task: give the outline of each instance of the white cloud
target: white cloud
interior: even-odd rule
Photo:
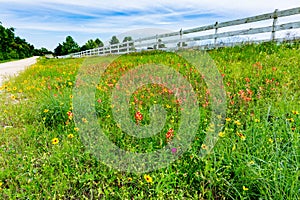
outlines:
[[[52,48],[53,47],[47,37],[51,34],[67,35],[77,33],[79,40],[87,40],[97,34],[105,39],[109,38],[112,35],[117,35],[123,32],[135,29],[151,27],[162,28],[173,30],[178,30],[181,28],[190,28],[214,23],[216,21],[223,21],[265,13],[274,11],[277,8],[281,10],[300,6],[299,0],[291,0],[287,1],[277,0],[247,0],[243,1],[239,0],[203,0],[199,1],[191,0],[131,0],[127,1],[121,0],[76,0],[65,2],[58,0],[33,0],[29,1],[17,0],[12,0],[8,1],[0,0],[0,20],[6,26],[12,26],[17,28],[17,33],[28,37],[30,41],[34,41],[34,37],[38,34],[46,36],[44,41],[36,42],[32,43]],[[31,31],[36,34],[27,34]],[[39,40],[43,37],[39,35]]]

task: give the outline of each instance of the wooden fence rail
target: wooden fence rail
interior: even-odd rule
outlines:
[[[111,54],[123,54],[149,49],[154,49],[175,50],[179,48],[190,48],[191,46],[186,46],[186,43],[193,42],[199,42],[207,40],[213,40],[213,43],[209,43],[200,45],[195,45],[199,48],[214,48],[222,46],[229,46],[239,44],[239,41],[228,43],[220,40],[220,39],[265,33],[270,33],[270,39],[264,40],[255,40],[256,42],[269,41],[271,40],[276,41],[281,41],[287,39],[276,37],[276,32],[296,29],[300,28],[300,21],[284,23],[285,24],[278,24],[278,18],[281,18],[300,14],[300,7],[294,8],[280,11],[276,9],[274,12],[230,21],[224,22],[217,22],[212,25],[205,26],[184,30],[169,33],[153,35],[153,36],[135,39],[135,40],[88,50],[75,53],[65,56],[60,56],[61,58],[72,57],[76,57],[95,56]],[[220,32],[221,29],[226,27],[235,28],[234,26],[249,24],[256,22],[266,21],[271,19],[273,23],[269,26],[259,27],[255,27],[224,32]],[[190,34],[196,34],[211,30],[215,33],[198,36],[190,36]],[[168,48],[160,48],[165,45],[170,45]]]

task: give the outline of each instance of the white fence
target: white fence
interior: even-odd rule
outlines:
[[[281,41],[292,39],[296,39],[297,35],[292,38],[280,37],[276,37],[276,32],[291,30],[300,28],[300,20],[279,24],[278,20],[286,17],[300,15],[300,7],[296,8],[281,11],[275,10],[274,12],[230,21],[218,23],[218,22],[212,25],[205,26],[174,32],[136,39],[126,42],[97,48],[75,53],[65,56],[60,56],[64,58],[69,57],[76,57],[95,56],[111,54],[124,54],[149,49],[162,49],[171,51],[181,48],[186,48],[195,47],[203,49],[209,49],[218,47],[235,45],[242,42],[237,40],[230,43],[230,38],[234,37],[251,36],[257,34],[269,34],[268,39],[252,40],[247,42]],[[251,27],[251,24],[262,21],[271,23],[269,25],[261,27]],[[240,25],[247,25],[250,24],[250,28],[239,28]],[[204,41],[207,42],[200,44],[198,43]],[[213,33],[204,34],[210,31]],[[226,32],[226,28],[231,30],[227,31]]]

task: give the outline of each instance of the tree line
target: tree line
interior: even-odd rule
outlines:
[[[104,47],[104,43],[98,38],[88,40],[83,46],[79,46],[77,42],[70,36],[67,36],[64,42],[58,44],[58,46],[54,49],[54,53],[43,47],[39,49],[37,49],[32,45],[25,41],[27,40],[21,38],[14,33],[15,29],[13,28],[5,28],[0,21],[0,61],[5,60],[17,59],[21,59],[33,56],[42,56],[48,54],[53,54],[56,56],[66,55],[72,53],[83,51],[100,47]],[[110,45],[119,44],[120,40],[116,36],[112,36],[109,42]],[[127,36],[123,38],[122,43],[127,42],[133,40],[131,36]],[[161,40],[158,42],[160,43],[158,47],[161,48],[165,47]]]
[[[69,53],[74,53],[91,49],[102,47],[104,46],[104,43],[98,38],[94,39],[96,40],[91,39],[87,41],[84,45],[80,47],[76,41],[70,36],[67,36],[65,40],[62,44],[60,42],[58,45],[54,50],[54,54],[57,56],[71,54]],[[112,36],[111,40],[109,41],[110,45],[117,44],[121,43],[120,42],[119,40],[116,36]],[[125,38],[124,36],[123,42],[132,41],[132,37],[130,36],[126,36]]]
[[[41,56],[52,52],[47,50],[46,48],[37,49],[32,45],[25,40],[15,35],[15,28],[11,27],[12,28],[7,28],[3,26],[1,22],[0,23],[0,61],[7,60],[17,59],[21,59],[33,56]]]
[[[29,43],[24,39],[20,38],[21,37],[15,35],[15,28],[11,27],[12,28],[5,28],[0,21],[0,61],[17,59],[21,59],[33,56],[42,56],[48,54],[53,54],[57,56],[61,55],[65,55],[79,51],[83,51],[104,46],[104,43],[98,38],[94,40],[92,39],[88,40],[83,46],[79,46],[71,36],[67,36],[65,41],[61,44],[60,42],[53,52],[43,47],[37,50],[33,45]],[[114,35],[110,41],[110,44],[119,44],[119,39]],[[123,42],[133,40],[128,36],[124,38]]]

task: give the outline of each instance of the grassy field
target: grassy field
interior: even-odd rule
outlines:
[[[160,63],[171,67],[182,74],[191,84],[197,95],[200,114],[200,122],[196,136],[188,150],[167,167],[146,173],[119,172],[101,162],[86,148],[80,137],[80,129],[74,121],[73,100],[73,88],[80,84],[76,78],[79,68],[87,61],[83,59],[42,59],[36,64],[0,87],[0,199],[181,199],[300,199],[300,145],[300,77],[300,44],[284,44],[280,46],[270,43],[219,49],[208,52],[215,63],[223,79],[226,96],[227,108],[222,129],[218,134],[219,139],[212,153],[203,157],[199,156],[199,151],[207,149],[203,141],[211,121],[209,93],[201,75],[191,65],[172,53],[147,52],[119,57],[108,67],[100,81],[90,84],[96,91],[93,101],[99,123],[108,138],[121,148],[133,152],[150,152],[163,147],[176,138],[181,117],[179,110],[180,106],[172,91],[161,85],[147,85],[138,89],[130,98],[129,113],[132,122],[142,125],[148,125],[151,121],[149,107],[154,104],[161,104],[166,110],[166,122],[161,132],[150,138],[136,139],[125,134],[114,120],[110,101],[111,91],[118,81],[128,70],[145,63]],[[88,124],[88,119],[79,119]]]

